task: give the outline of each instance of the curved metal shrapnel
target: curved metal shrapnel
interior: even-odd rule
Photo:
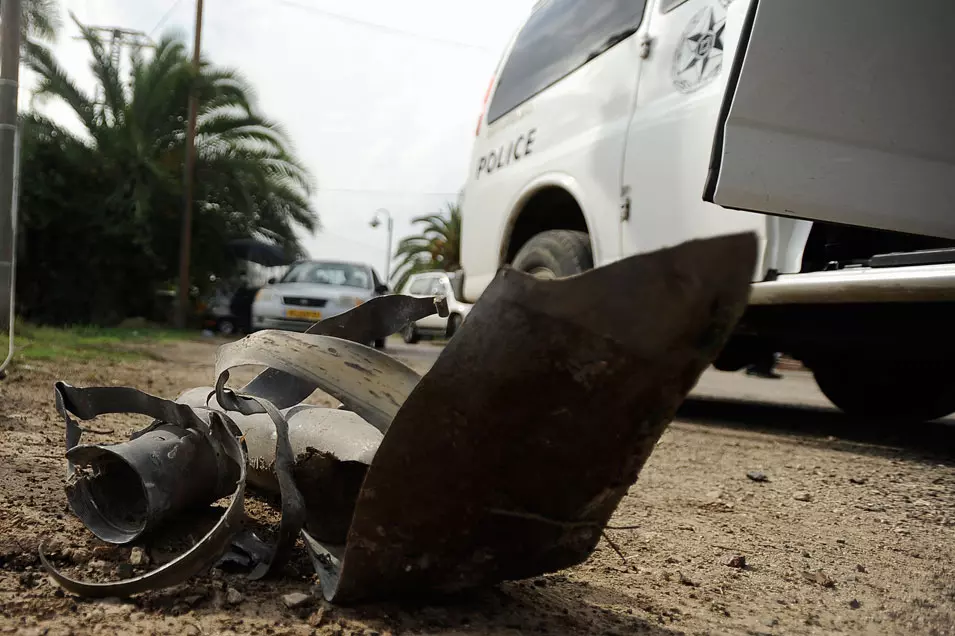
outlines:
[[[393,358],[363,344],[397,331],[407,323],[441,309],[433,300],[395,296],[378,299],[298,334],[265,331],[219,349],[215,385],[186,392],[175,403],[162,401],[154,433],[174,418],[191,421],[189,413],[210,413],[231,424],[247,445],[249,484],[281,496],[283,517],[276,546],[253,573],[254,578],[276,572],[301,531],[328,600],[343,603],[450,592],[563,569],[588,559],[608,521],[686,396],[721,350],[747,304],[757,245],[755,235],[743,234],[696,241],[619,261],[565,280],[541,280],[503,267],[424,378]],[[245,364],[270,367],[249,384],[234,391],[226,386],[231,369]],[[300,404],[318,388],[342,402],[338,410]],[[95,530],[74,503],[85,524],[106,540],[129,539]],[[91,452],[95,458],[122,454],[107,447]],[[213,470],[210,458],[195,470]]]

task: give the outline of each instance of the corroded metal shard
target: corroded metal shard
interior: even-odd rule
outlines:
[[[216,498],[231,493],[229,503],[218,522],[192,547],[176,558],[145,574],[118,581],[96,582],[74,579],[59,571],[48,561],[40,545],[39,557],[48,574],[62,587],[72,593],[88,597],[124,597],[154,589],[171,586],[211,568],[242,526],[246,475],[246,455],[237,430],[230,419],[207,409],[194,409],[131,389],[116,387],[81,389],[57,382],[55,392],[57,407],[65,421],[68,450],[82,451],[78,460],[96,467],[84,475],[71,460],[68,466],[68,496],[72,509],[90,530],[105,540],[116,543],[126,543],[152,529],[165,517],[188,508],[202,498]],[[88,420],[102,414],[119,412],[146,415],[157,420],[131,442],[110,447],[78,446],[83,431],[73,417]],[[195,468],[206,472],[198,478],[209,481],[192,490],[178,487],[169,478],[184,468],[187,475],[196,475]],[[137,441],[152,449],[153,453],[133,449]],[[184,464],[175,459],[180,453],[189,458]],[[206,443],[211,453],[198,451]]]
[[[259,333],[219,349],[216,385],[189,391],[174,402],[120,388],[82,390],[57,384],[57,405],[66,422],[70,457],[93,468],[84,476],[70,463],[71,505],[87,526],[107,541],[126,543],[193,502],[192,486],[207,489],[198,498],[206,501],[232,491],[232,502],[215,529],[170,566],[127,581],[100,584],[71,580],[42,562],[61,585],[75,593],[95,596],[129,594],[176,583],[215,562],[235,535],[242,510],[247,460],[250,484],[281,495],[282,518],[273,547],[259,557],[252,579],[279,572],[301,531],[328,600],[343,603],[445,593],[555,571],[581,562],[591,554],[606,524],[683,400],[722,348],[747,303],[757,244],[754,234],[702,240],[626,259],[569,279],[541,281],[509,268],[502,269],[432,368],[423,378],[396,360],[365,345],[443,307],[441,300],[399,296],[376,300],[313,327],[308,334]],[[79,447],[79,420],[110,412],[140,412],[156,422],[125,446]],[[138,500],[101,486],[130,471],[105,471],[108,462],[134,470]],[[237,392],[226,388],[231,368],[252,364],[270,368]],[[342,401],[342,409],[325,409],[299,404],[318,387]],[[173,454],[153,466],[139,446],[188,450],[183,458]],[[126,500],[142,502],[125,510]]]
[[[452,341],[403,404],[383,440],[361,490],[345,547],[327,546],[306,536],[327,599],[343,603],[449,592],[559,570],[584,561],[594,549],[606,523],[637,476],[682,401],[720,351],[746,305],[756,256],[756,238],[747,234],[691,242],[673,248],[634,257],[565,280],[538,280],[508,267],[499,272]]]

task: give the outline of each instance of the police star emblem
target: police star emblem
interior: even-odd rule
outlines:
[[[725,13],[712,7],[705,7],[695,14],[688,24],[675,51],[672,67],[673,82],[677,89],[685,93],[692,92],[707,84],[721,72],[723,57],[723,38],[725,26]]]

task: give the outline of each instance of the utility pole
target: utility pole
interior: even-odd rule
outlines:
[[[12,354],[13,340],[14,269],[16,245],[15,237],[17,144],[21,11],[21,0],[1,0],[0,5],[0,333],[7,332],[9,337],[8,350]],[[0,352],[0,373],[9,361],[8,352]]]
[[[184,202],[182,220],[180,247],[179,282],[176,325],[179,329],[187,326],[190,282],[190,265],[192,234],[192,223],[195,159],[195,144],[198,98],[194,84],[189,99],[188,125],[184,174]],[[197,0],[193,57],[194,70],[197,76],[200,68],[201,38],[203,11],[203,0]]]
[[[390,212],[386,208],[381,208],[377,210],[370,223],[371,228],[377,228],[380,224],[380,217],[384,215],[388,222],[386,226],[387,231],[386,260],[384,274],[384,280],[385,284],[389,284],[390,280],[391,257],[391,253],[393,238],[393,218]]]

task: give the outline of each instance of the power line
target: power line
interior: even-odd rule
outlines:
[[[444,45],[470,49],[490,53],[491,49],[480,45],[437,37],[393,27],[325,10],[315,6],[290,0],[272,0],[288,6],[343,22],[362,26],[393,35],[398,35],[426,41],[430,41]]]
[[[323,188],[319,187],[316,193],[329,192],[339,193],[374,194],[393,196],[457,196],[459,192],[421,192],[405,191],[385,190],[363,189],[341,188]]]
[[[176,0],[162,17],[152,29],[149,33],[150,37],[161,27],[165,24],[172,15],[177,8],[181,4],[182,0]]]

